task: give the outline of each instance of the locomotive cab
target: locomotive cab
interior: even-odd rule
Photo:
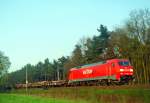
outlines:
[[[133,66],[131,66],[130,62],[127,60],[122,60],[118,61],[119,68],[120,82],[124,82],[128,83],[129,81],[133,79]]]

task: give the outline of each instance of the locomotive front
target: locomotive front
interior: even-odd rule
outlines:
[[[133,66],[131,66],[130,62],[127,60],[120,60],[119,62],[118,60],[119,70],[120,82],[126,82],[127,83],[131,80],[133,80]]]

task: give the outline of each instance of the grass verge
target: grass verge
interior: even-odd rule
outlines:
[[[58,99],[71,100],[77,103],[79,103],[78,101],[82,101],[81,103],[85,102],[88,103],[150,103],[150,87],[142,87],[132,86],[134,87],[128,86],[117,86],[113,87],[109,86],[110,87],[61,87],[49,88],[48,90],[38,89],[29,89],[27,95],[38,96],[38,97],[47,98],[55,98],[56,100]],[[25,90],[23,89],[19,90],[16,90],[11,93],[22,94],[26,94]],[[72,103],[70,102],[64,102],[67,103]]]
[[[32,96],[25,95],[11,94],[0,94],[0,103],[76,103],[76,101],[66,100],[62,99],[50,98],[44,98]],[[78,103],[86,103],[83,101],[78,101]]]

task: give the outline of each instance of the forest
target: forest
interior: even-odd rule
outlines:
[[[67,78],[67,74],[69,70],[70,69],[74,67],[97,62],[109,59],[116,58],[125,58],[130,60],[131,64],[134,68],[135,83],[138,84],[150,84],[150,13],[149,9],[141,9],[139,10],[135,10],[131,11],[128,17],[125,22],[111,30],[108,29],[106,25],[102,24],[96,29],[98,33],[98,35],[93,35],[93,37],[84,37],[79,40],[74,47],[73,51],[72,49],[72,54],[68,56],[63,56],[51,62],[50,63],[49,58],[45,58],[44,62],[40,61],[35,65],[29,64],[24,65],[23,67],[18,70],[14,72],[8,73],[6,69],[5,72],[6,73],[2,73],[3,68],[2,70],[1,68],[0,85],[9,85],[13,86],[18,83],[25,83],[26,81],[26,69],[28,73],[28,82],[33,83],[31,82],[44,81],[59,80],[63,80]],[[9,61],[7,64],[11,65],[10,64]],[[1,61],[0,59],[0,63],[2,64]],[[0,67],[2,67],[1,64]]]

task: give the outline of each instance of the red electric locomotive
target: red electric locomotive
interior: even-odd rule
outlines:
[[[131,66],[129,61],[125,59],[110,59],[112,60],[107,60],[105,61],[92,64],[82,66],[78,67],[77,67],[70,69],[68,79],[68,83],[71,84],[76,83],[76,84],[91,82],[96,82],[101,83],[105,81],[105,82],[110,83],[108,82],[121,83],[127,83],[131,80],[133,79],[133,67]]]

